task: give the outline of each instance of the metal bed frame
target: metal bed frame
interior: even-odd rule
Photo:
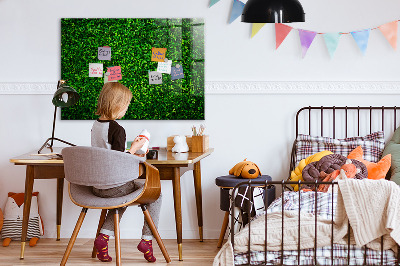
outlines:
[[[344,120],[340,121],[344,127],[345,131],[344,137],[348,137],[349,113],[356,112],[357,120],[357,136],[360,136],[360,113],[369,112],[369,132],[372,133],[373,122],[373,114],[380,111],[381,113],[381,130],[385,131],[385,114],[388,111],[393,112],[393,132],[396,128],[397,112],[400,108],[396,107],[371,107],[373,106],[365,107],[338,107],[334,106],[330,107],[310,107],[302,107],[296,114],[296,139],[299,134],[299,128],[301,119],[300,115],[304,111],[308,111],[308,134],[311,135],[312,127],[311,123],[312,121],[312,111],[319,111],[320,121],[320,136],[324,136],[324,117],[326,117],[326,110],[330,110],[332,120],[333,138],[336,138],[336,124],[338,119],[336,119],[337,112],[344,112]],[[317,192],[318,185],[328,184],[332,185],[332,189],[338,184],[336,181],[328,182],[323,182],[317,181],[313,182],[295,181],[253,181],[251,180],[243,182],[235,186],[232,192],[233,196],[239,187],[246,186],[256,186],[264,189],[266,197],[268,199],[268,187],[272,185],[281,186],[282,194],[287,190],[291,190],[289,185],[294,184],[299,185],[304,184],[311,185],[315,185],[314,191]],[[258,265],[272,265],[267,263],[267,234],[268,230],[267,207],[267,201],[265,201],[265,236],[264,261]],[[234,249],[234,219],[235,215],[234,200],[232,196],[231,205],[231,224],[230,241]],[[317,244],[317,215],[315,215],[315,231],[313,264],[307,265],[318,265],[316,252]],[[249,231],[249,241],[247,247],[247,265],[251,265],[251,251],[250,247],[251,239],[251,220],[250,218],[248,223]],[[331,230],[332,235],[331,242],[331,260],[333,265],[334,261],[333,238],[333,230],[334,218],[333,214],[334,208],[333,204],[334,194],[332,192],[332,223]],[[282,224],[280,258],[280,265],[283,265],[284,237],[284,219],[282,215]],[[291,156],[289,177],[291,171],[296,168],[295,161],[296,156],[295,151],[296,140],[293,145]],[[347,265],[350,265],[350,226],[349,224],[347,238]],[[300,245],[301,239],[299,230],[298,236],[297,265],[305,265],[300,263],[300,256],[301,252]],[[381,238],[381,248],[380,265],[384,265],[383,256],[383,235]],[[400,246],[397,245],[398,251],[395,265],[400,265]],[[366,246],[363,246],[364,252],[364,261],[363,265],[367,265],[367,261]],[[317,213],[317,202],[319,201],[315,192],[315,213]],[[298,225],[300,228],[300,203],[298,212],[299,216]],[[282,212],[284,212],[284,197],[282,197]],[[299,189],[299,202],[301,202],[301,193]],[[250,198],[252,198],[252,191],[250,188]]]

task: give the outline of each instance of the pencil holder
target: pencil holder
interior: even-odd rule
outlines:
[[[209,148],[209,135],[203,135],[201,136],[192,136],[192,152],[204,152],[208,150]]]

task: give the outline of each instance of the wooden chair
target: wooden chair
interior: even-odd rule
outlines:
[[[81,207],[83,207],[63,257],[60,265],[65,265],[70,254],[75,241],[88,209],[102,209],[96,236],[97,237],[102,226],[105,220],[106,214],[108,209],[117,209],[114,218],[116,265],[121,265],[120,233],[118,208],[131,205],[139,205],[144,213],[145,219],[149,226],[158,244],[167,263],[171,261],[166,249],[145,204],[151,203],[158,199],[161,192],[161,187],[159,173],[157,169],[136,156],[122,152],[92,147],[82,147],[76,146],[72,147],[64,148],[62,152],[64,164],[65,179],[69,181],[69,196],[73,203]],[[95,196],[91,190],[91,186],[114,185],[127,182],[135,175],[143,177],[144,187],[126,196],[115,198],[103,198]],[[93,247],[92,257],[96,257],[96,251]],[[142,161],[137,169],[138,160]]]

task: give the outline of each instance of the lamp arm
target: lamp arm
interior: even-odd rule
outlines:
[[[55,124],[56,118],[57,106],[55,106],[53,121],[52,133],[51,140],[50,148],[54,147],[53,146],[53,143],[55,131]]]
[[[63,143],[67,144],[71,146],[75,146],[77,145],[68,142],[61,139],[57,138],[54,137],[55,133],[55,124],[56,118],[57,106],[55,106],[53,121],[52,135],[51,138],[48,138],[39,150],[38,153],[39,155],[41,152],[45,147],[50,148],[51,152],[53,152],[53,144],[54,140],[56,140]],[[49,143],[50,140],[50,145]]]
[[[49,147],[52,153],[54,148],[50,147],[49,141],[52,140],[50,141],[56,140],[63,143],[67,144],[71,146],[76,146],[76,145],[61,139],[57,138],[48,138],[38,151],[38,154],[40,154],[43,149],[47,147],[48,149]]]
[[[52,134],[51,139],[50,149],[52,150],[54,137],[55,129],[56,114],[57,110],[57,106],[55,105],[53,120]],[[59,89],[61,84],[63,84],[63,83],[60,79],[57,84],[57,90]]]

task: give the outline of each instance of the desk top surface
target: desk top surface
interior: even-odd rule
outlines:
[[[151,159],[146,160],[149,164],[156,165],[173,165],[192,164],[197,162],[211,154],[215,149],[211,148],[204,152],[200,152],[194,153],[195,152],[181,153],[174,153],[166,150],[166,148],[161,148],[158,153],[158,159]],[[62,149],[61,147],[54,147],[53,152],[49,149],[43,149],[42,154],[37,154],[37,150],[33,151],[10,159],[10,162],[15,164],[28,165],[41,164],[58,165],[56,164],[62,165],[64,160],[57,154],[60,154]]]

